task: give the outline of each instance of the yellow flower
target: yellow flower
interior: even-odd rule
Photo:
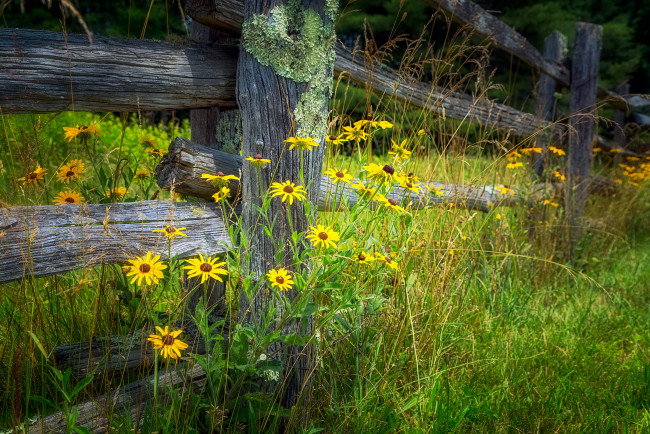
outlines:
[[[352,127],[344,127],[345,140],[352,141],[361,141],[366,140],[366,139],[368,135],[363,129]]]
[[[431,135],[431,131],[429,129],[425,128],[424,129],[420,129],[417,133],[417,137],[418,135],[420,137],[425,135],[429,136]]]
[[[291,150],[296,147],[302,150],[310,151],[314,147],[320,146],[319,145],[318,139],[308,137],[302,138],[297,136],[295,137],[290,137],[284,141],[291,144],[288,150]]]
[[[237,181],[240,179],[236,176],[232,175],[226,175],[220,171],[216,175],[212,175],[205,173],[201,174],[201,179],[205,179],[209,182],[218,187],[227,186],[231,180],[233,181]]]
[[[406,175],[401,177],[407,182],[415,183],[419,183],[421,179],[412,172],[411,172]]]
[[[143,278],[146,282],[146,284],[158,284],[163,275],[162,271],[168,267],[159,261],[160,257],[159,255],[152,257],[152,252],[147,252],[146,256],[127,261],[132,265],[123,266],[124,270],[129,270],[126,276],[133,276],[131,283],[137,282],[138,285],[141,285]]]
[[[394,270],[398,270],[398,263],[390,258],[390,257],[377,252],[375,255],[375,260],[382,262],[384,264],[390,268]]]
[[[78,138],[83,141],[87,140],[94,135],[98,135],[101,131],[97,129],[94,125],[88,126],[83,125],[77,128],[73,127],[62,127],[65,131],[65,138],[70,142],[74,138]]]
[[[531,147],[529,148],[524,148],[520,149],[520,152],[525,155],[530,155],[532,151],[533,152],[541,154],[542,152],[542,148],[540,147]]]
[[[210,278],[213,278],[219,281],[224,282],[219,275],[227,275],[228,273],[223,267],[227,264],[224,262],[217,262],[218,258],[214,258],[209,257],[205,258],[200,253],[199,258],[192,258],[185,261],[190,264],[182,268],[188,270],[188,277],[192,278],[201,276],[201,283],[203,283]]]
[[[353,124],[355,128],[360,129],[368,125],[374,128],[379,127],[382,129],[388,129],[393,127],[393,124],[387,121],[381,120],[383,121],[376,121],[373,115],[369,115],[365,119],[357,121]]]
[[[368,178],[378,183],[390,184],[395,181],[399,182],[402,179],[396,174],[393,166],[389,164],[385,165],[382,167],[374,163],[370,163],[369,165],[362,167],[368,174]]]
[[[444,196],[444,192],[442,190],[444,186],[442,185],[436,186],[438,187],[432,187],[434,186],[430,184],[426,184],[426,187],[428,191],[438,197],[440,197]]]
[[[288,201],[290,206],[292,204],[294,199],[301,201],[305,199],[306,190],[301,186],[296,185],[288,180],[283,183],[273,182],[270,187],[271,193],[273,197],[278,196],[282,196],[282,202]]]
[[[402,187],[416,194],[418,194],[420,190],[420,184],[408,180],[408,178],[402,178],[400,183],[401,187]]]
[[[603,150],[599,147],[596,147],[592,149],[593,154],[594,153],[598,153],[602,151]]]
[[[181,356],[180,351],[188,348],[188,344],[184,343],[177,338],[181,334],[182,330],[171,331],[167,325],[164,330],[161,327],[155,326],[160,335],[152,334],[146,340],[153,343],[154,350],[160,350],[160,353],[163,358],[172,358],[176,361]]]
[[[347,170],[344,169],[338,170],[331,168],[326,170],[325,174],[329,177],[336,183],[340,182],[344,182],[349,184],[354,178],[349,174]]]
[[[621,153],[622,151],[622,149],[618,148],[613,148],[608,152],[613,153]]]
[[[247,157],[245,160],[250,162],[253,167],[264,168],[269,162],[270,164],[271,160],[262,158],[261,154],[257,154],[253,157]]]
[[[223,201],[229,196],[230,190],[230,189],[226,187],[222,187],[220,191],[212,195],[212,197],[215,201],[215,203],[217,203],[221,201]]]
[[[164,234],[169,239],[171,239],[175,237],[180,236],[186,237],[186,234],[181,231],[186,229],[185,227],[179,228],[177,228],[168,224],[167,224],[165,229],[156,229],[151,232],[159,232]]]
[[[619,184],[621,184],[624,182],[620,179],[616,179],[613,181]]]
[[[512,163],[507,163],[506,168],[509,169],[513,169],[521,167],[523,167],[523,163],[521,162],[510,162]]]
[[[502,218],[500,214],[496,214],[496,219],[499,220]]]
[[[566,155],[565,151],[554,146],[549,146],[549,150],[559,156],[564,156]]]
[[[544,200],[543,204],[545,205],[549,205],[554,207],[558,207],[560,205],[557,203],[553,202],[549,200]]]
[[[368,187],[364,185],[359,182],[356,183],[350,186],[355,189],[357,194],[361,197],[367,199],[371,198],[372,197],[376,194],[376,189]]]
[[[334,231],[330,226],[326,227],[322,225],[317,225],[316,227],[310,226],[311,232],[306,238],[314,244],[314,247],[318,247],[322,246],[326,248],[331,247],[337,248],[336,242],[340,241],[339,233]]]
[[[146,169],[138,169],[135,174],[134,177],[136,179],[141,181],[149,177],[150,175],[150,171]]]
[[[45,169],[40,168],[42,167],[37,167],[37,169],[33,171],[28,173],[25,177],[19,178],[18,181],[23,181],[23,185],[26,185],[30,183],[37,184],[39,180],[45,179],[44,178],[44,174],[48,171]]]
[[[83,203],[85,199],[79,194],[71,190],[60,192],[54,200],[53,203],[57,205],[76,204]]]
[[[520,153],[517,151],[512,151],[506,155],[506,158],[511,161],[514,160],[515,160],[520,157],[521,157],[521,153]]]
[[[553,174],[554,176],[562,181],[566,180],[566,179],[565,175],[557,171],[554,171]]]
[[[164,150],[157,148],[153,147],[150,147],[145,149],[145,152],[150,153],[152,156],[153,157],[157,156],[161,157],[169,152],[167,151],[169,150]]]
[[[355,258],[355,262],[362,264],[368,265],[372,262],[376,260],[376,258],[371,254],[369,254],[364,251],[363,251],[358,254],[357,254]]]
[[[71,163],[63,165],[59,170],[57,174],[59,181],[68,183],[72,180],[77,178],[84,173],[85,169],[84,164],[78,160],[73,160]]]
[[[280,268],[276,270],[272,268],[267,275],[266,275],[271,284],[271,286],[276,288],[281,291],[286,290],[290,290],[294,284],[291,276],[285,268]]]
[[[125,187],[118,187],[111,189],[107,192],[106,192],[105,196],[111,199],[120,200],[122,199],[125,194],[126,194],[127,190]]]
[[[500,192],[499,193],[503,195],[507,194],[514,195],[515,191],[511,189],[504,186],[496,186],[495,189]]]
[[[407,144],[407,140],[404,140],[398,145],[395,141],[391,140],[392,145],[391,150],[387,153],[390,155],[394,155],[396,159],[408,159],[412,152],[406,149]]]
[[[383,202],[385,207],[389,208],[400,213],[404,213],[405,209],[398,205],[398,204],[397,200],[391,198],[389,199],[385,199]]]
[[[343,137],[343,133],[337,137],[336,135],[330,135],[326,136],[326,141],[327,143],[331,143],[333,145],[337,145],[343,143],[347,140]]]

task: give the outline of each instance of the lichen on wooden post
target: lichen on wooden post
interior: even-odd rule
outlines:
[[[242,157],[260,154],[271,161],[274,169],[258,172],[248,164],[244,164],[242,174],[242,232],[247,244],[242,265],[243,273],[252,277],[257,289],[250,299],[243,290],[240,300],[240,322],[261,328],[261,319],[272,309],[277,309],[275,319],[280,318],[286,311],[280,296],[292,301],[301,296],[294,288],[277,296],[266,288],[265,275],[270,269],[284,267],[296,273],[310,268],[309,260],[295,265],[290,247],[291,232],[287,216],[290,212],[293,230],[299,233],[307,230],[315,217],[323,159],[328,100],[331,90],[334,55],[334,22],[336,2],[329,0],[279,1],[245,0],[242,38],[237,77],[237,96],[242,118]],[[313,343],[298,347],[275,342],[267,350],[268,355],[282,360],[282,373],[274,387],[281,404],[286,407],[294,406],[309,388],[309,377],[315,361]],[[266,218],[260,215],[261,194],[268,190],[271,182],[282,182],[288,180],[307,187],[307,201],[312,203],[311,212],[306,212],[306,203],[296,202],[288,208],[279,198],[272,199],[266,212],[270,222],[275,220],[271,239],[258,224]],[[310,335],[313,329],[313,317],[306,320],[292,319],[285,321],[281,332]],[[284,141],[291,136],[314,137],[321,145],[301,154],[298,149],[290,150]],[[284,239],[279,253],[273,244]],[[303,179],[298,175],[303,168]],[[271,325],[271,330],[277,326],[277,322]]]

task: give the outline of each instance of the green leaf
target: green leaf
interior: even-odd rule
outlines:
[[[38,338],[32,331],[28,330],[28,332],[32,339],[33,340],[45,359],[47,360],[49,356],[50,355],[46,354],[45,350],[42,344]]]
[[[276,337],[273,341],[276,342],[281,342],[285,343],[289,345],[296,345],[301,346],[305,345],[308,341],[308,337],[302,337],[295,333],[290,334],[282,335]]]

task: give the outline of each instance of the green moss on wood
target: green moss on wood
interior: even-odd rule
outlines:
[[[221,146],[221,151],[229,153],[239,155],[241,148],[242,127],[241,120],[241,114],[237,111],[231,111],[233,112],[222,113],[215,127],[215,136],[217,141]]]

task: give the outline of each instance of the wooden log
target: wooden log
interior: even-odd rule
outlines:
[[[89,44],[86,35],[19,29],[0,29],[0,89],[0,103],[3,113],[24,113],[55,112],[65,110],[90,111],[137,111],[183,109],[214,106],[235,107],[235,77],[238,47],[222,45],[209,46],[190,43],[184,44],[109,37],[94,35],[94,44]]]
[[[239,176],[242,164],[242,157],[214,150],[194,143],[182,137],[177,137],[170,146],[168,154],[164,156],[156,169],[157,182],[160,187],[169,190],[173,184],[175,191],[191,196],[208,199],[218,190],[200,177],[203,173],[214,174],[218,172]],[[422,183],[419,195],[397,186],[387,195],[414,209],[421,209],[428,206],[450,204],[463,208],[487,212],[494,206],[511,206],[520,201],[519,195],[501,195],[494,186],[478,186],[445,184],[441,182]],[[353,207],[358,203],[359,197],[349,185],[336,187],[330,178],[323,175],[320,182],[321,186],[318,201],[318,210],[323,211],[339,210],[342,206]],[[429,192],[425,187],[427,183],[431,189],[440,188],[439,194]],[[274,171],[273,163],[263,171]],[[237,183],[232,182],[230,188],[238,189]]]
[[[542,73],[540,78],[537,102],[537,117],[543,121],[553,122],[555,118],[555,101],[556,83],[553,77],[546,74]],[[556,64],[562,64],[567,52],[567,38],[558,31],[554,31],[544,40],[544,59]],[[538,146],[542,148],[542,154],[533,153],[533,169],[535,174],[541,178],[544,168],[544,157],[546,156],[549,143],[554,135],[547,133],[537,140]]]
[[[499,48],[518,58],[539,71],[551,77],[559,83],[566,87],[570,87],[570,71],[564,65],[545,58],[525,37],[474,2],[467,0],[424,0],[428,4],[441,10],[459,24],[471,27],[476,33],[489,39]],[[626,98],[616,93],[597,86],[597,96],[619,110],[638,109],[648,106],[647,102],[639,98]]]
[[[580,234],[580,226],[585,207],[588,190],[588,184],[592,155],[592,144],[594,133],[598,74],[602,34],[602,28],[597,25],[580,22],[576,23],[572,65],[572,76],[570,106],[571,115],[570,119],[569,148],[566,174],[567,178],[566,183],[565,203],[567,211],[567,220],[570,231],[570,254],[572,254]]]
[[[75,269],[103,264],[125,263],[129,259],[143,255],[148,251],[156,252],[166,259],[168,250],[167,238],[162,233],[151,233],[155,229],[165,228],[166,224],[172,224],[177,227],[186,227],[187,237],[178,237],[173,240],[170,253],[182,259],[202,253],[214,254],[227,252],[231,247],[228,233],[223,221],[220,208],[214,204],[184,203],[173,203],[165,201],[141,201],[143,202],[88,205],[29,206],[20,207],[0,208],[0,283],[7,282],[28,277],[39,277],[62,273]]]
[[[123,418],[129,418],[137,428],[143,424],[147,408],[153,397],[153,390],[154,376],[152,375],[142,380],[136,381],[112,391],[79,404],[74,407],[77,413],[75,426],[88,428],[92,433],[103,433],[112,432],[111,420],[119,420]],[[205,384],[205,373],[199,365],[195,365],[189,368],[185,365],[160,373],[159,382],[160,400],[167,403],[170,398],[164,397],[164,388],[171,387],[184,389],[191,388],[195,391],[201,390]],[[27,430],[28,434],[53,433],[63,433],[68,432],[65,415],[61,412],[56,412],[47,416],[39,417],[35,423],[29,426]]]

